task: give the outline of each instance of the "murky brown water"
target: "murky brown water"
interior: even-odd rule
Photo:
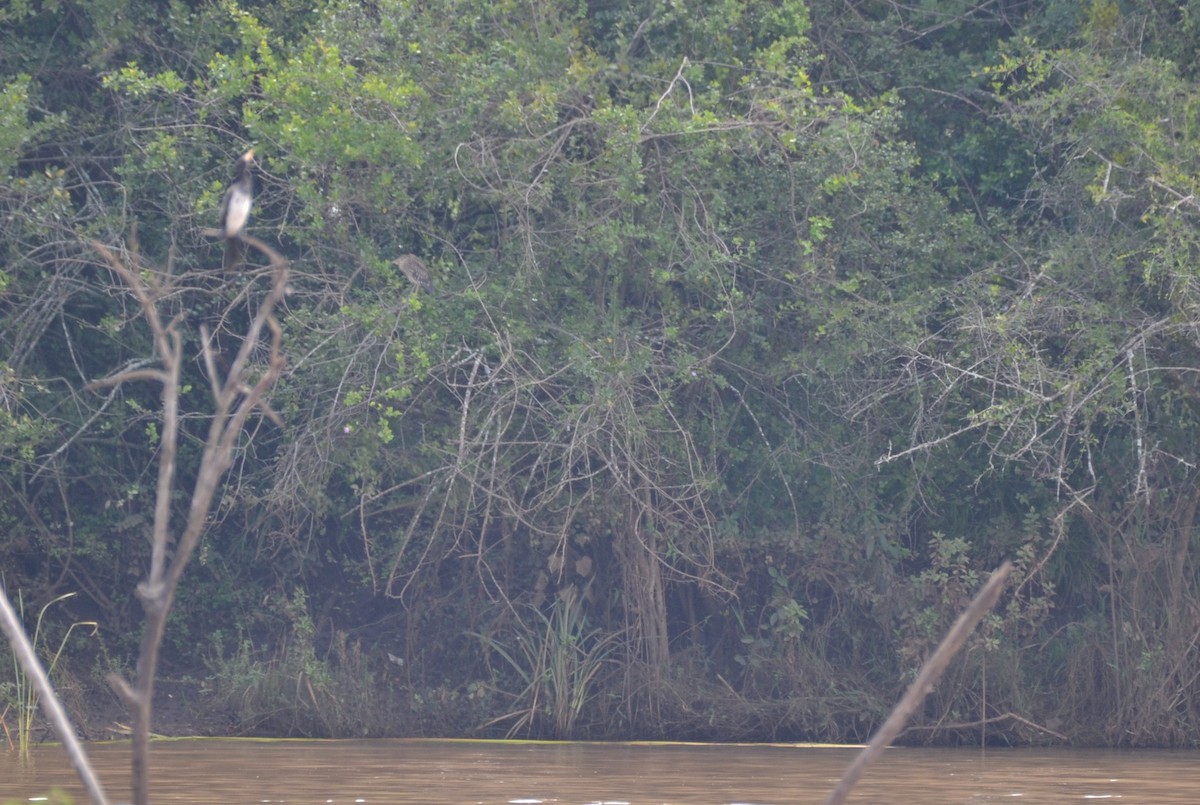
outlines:
[[[374,804],[485,805],[685,805],[821,803],[854,755],[854,749],[734,745],[523,744],[421,741],[279,742],[198,740],[155,743],[153,753],[155,802],[218,805],[273,803],[332,805]],[[938,750],[892,748],[855,790],[852,803],[1061,803],[1118,800],[1124,803],[1200,803],[1200,753],[1139,751],[1123,753],[1086,750]],[[58,746],[37,748],[31,768],[22,768],[13,752],[0,752],[0,801],[29,802],[58,785],[82,803],[82,793]],[[90,746],[98,771],[116,802],[128,796],[128,747],[122,743]]]

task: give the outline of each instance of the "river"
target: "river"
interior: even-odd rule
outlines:
[[[200,739],[156,742],[152,749],[153,802],[216,805],[287,803],[291,805],[541,805],[775,805],[822,802],[856,752],[853,748],[807,746],[464,742],[454,741],[273,741]],[[1200,752],[1039,749],[891,749],[869,771],[850,798],[853,803],[1062,803],[1118,800],[1122,803],[1200,803]],[[29,766],[20,763],[15,752],[0,752],[0,802],[35,802],[53,787],[64,789],[80,805],[85,800],[59,746],[37,746]],[[123,743],[91,744],[88,750],[114,802],[128,801],[128,745]]]

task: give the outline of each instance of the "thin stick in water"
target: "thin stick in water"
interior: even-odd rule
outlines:
[[[5,634],[22,669],[32,682],[39,695],[42,708],[66,750],[69,759],[94,805],[108,805],[108,799],[76,735],[74,727],[62,706],[32,645],[4,590],[0,586],[0,628]]]
[[[890,744],[904,727],[924,698],[934,687],[952,658],[960,649],[968,636],[980,620],[995,604],[1006,580],[1014,566],[1007,559],[991,576],[967,608],[958,618],[932,656],[927,660],[914,680],[884,723],[848,768],[842,778],[826,800],[824,805],[842,805],[867,768]]]

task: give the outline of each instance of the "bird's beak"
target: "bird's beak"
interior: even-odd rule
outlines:
[[[248,163],[253,161],[254,155],[254,150],[255,149],[251,148],[243,155],[242,160]]]

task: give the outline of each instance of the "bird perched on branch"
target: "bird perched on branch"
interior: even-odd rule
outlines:
[[[421,259],[411,254],[406,254],[392,261],[408,279],[426,293],[431,293],[434,287],[427,267]]]
[[[237,265],[241,260],[243,248],[242,235],[248,221],[253,199],[253,181],[250,171],[255,149],[250,149],[239,158],[234,179],[223,200],[220,211],[220,231],[226,242],[226,247],[223,268],[229,269]]]

